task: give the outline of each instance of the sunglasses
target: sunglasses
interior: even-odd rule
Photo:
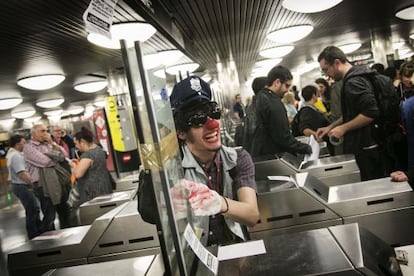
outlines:
[[[193,115],[188,118],[187,122],[187,126],[196,128],[201,127],[206,123],[208,118],[219,120],[221,117],[221,113],[220,108],[216,106],[213,110],[207,113],[202,113]]]

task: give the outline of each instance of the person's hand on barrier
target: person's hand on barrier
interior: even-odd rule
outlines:
[[[397,182],[401,182],[408,181],[408,177],[404,172],[400,171],[395,171],[390,174],[391,180],[392,181]]]
[[[188,199],[195,215],[198,216],[207,216],[214,215],[220,213],[221,209],[221,205],[222,203],[220,195],[215,191],[210,189],[207,185],[194,182],[186,180],[183,180],[185,186],[188,191]]]

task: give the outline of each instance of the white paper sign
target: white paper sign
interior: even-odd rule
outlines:
[[[83,19],[85,23],[86,30],[90,33],[97,33],[105,36],[111,39],[110,28],[112,24],[113,15],[116,4],[118,0],[91,0],[90,4],[86,10],[83,15]]]
[[[311,146],[312,150],[312,154],[310,155],[305,155],[304,162],[316,160],[319,158],[320,148],[319,144],[315,139],[313,135],[312,134],[309,138],[308,144]]]
[[[184,236],[190,247],[202,263],[216,275],[218,270],[218,261],[217,257],[210,253],[201,243],[198,239],[189,223],[187,225],[184,231]]]
[[[264,254],[266,253],[266,249],[263,240],[258,240],[256,241],[252,241],[240,243],[238,243],[226,246],[220,246],[218,249],[218,255],[217,257],[219,261],[243,257],[255,255]]]

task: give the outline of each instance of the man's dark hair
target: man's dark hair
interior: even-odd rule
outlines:
[[[379,63],[376,63],[372,65],[371,68],[371,69],[376,71],[380,74],[383,74],[384,76],[385,72],[385,68],[383,64]]]
[[[235,99],[238,99],[236,98],[240,96],[240,94],[236,94],[235,97]]]
[[[267,83],[267,77],[258,77],[254,79],[252,83],[252,87],[254,94],[257,94],[260,90],[264,89]]]
[[[10,147],[13,147],[21,141],[24,137],[21,135],[16,134],[16,135],[11,136],[9,140],[9,143]]]
[[[319,54],[318,58],[318,62],[319,62],[323,59],[325,59],[328,64],[332,65],[336,59],[340,60],[343,63],[349,62],[344,52],[339,48],[335,46],[328,46]]]
[[[283,83],[293,79],[293,77],[291,73],[287,68],[280,65],[273,67],[269,72],[267,76],[267,85],[270,86],[271,86],[276,79],[278,79]]]
[[[310,100],[311,99],[314,94],[315,96],[317,92],[317,88],[315,86],[311,85],[306,85],[302,90],[302,95],[304,99],[306,102]]]
[[[388,76],[389,77],[393,80],[397,77],[397,69],[395,67],[389,66],[391,67],[387,67],[384,71],[384,75]]]
[[[82,127],[80,131],[75,134],[74,136],[78,142],[79,141],[82,139],[84,139],[86,142],[91,143],[94,141],[94,137],[92,132],[87,128],[86,127]]]

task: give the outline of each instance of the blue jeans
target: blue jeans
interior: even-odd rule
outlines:
[[[24,207],[26,215],[26,229],[28,234],[29,240],[37,236],[43,232],[41,228],[42,227],[40,217],[40,209],[38,200],[34,194],[31,186],[26,184],[11,184],[12,191],[19,199]]]
[[[55,230],[54,219],[55,221],[56,214],[56,210],[50,198],[45,196],[42,187],[35,187],[34,189],[34,193],[38,199],[40,203],[41,209],[43,214],[42,227],[42,233],[48,231]]]

